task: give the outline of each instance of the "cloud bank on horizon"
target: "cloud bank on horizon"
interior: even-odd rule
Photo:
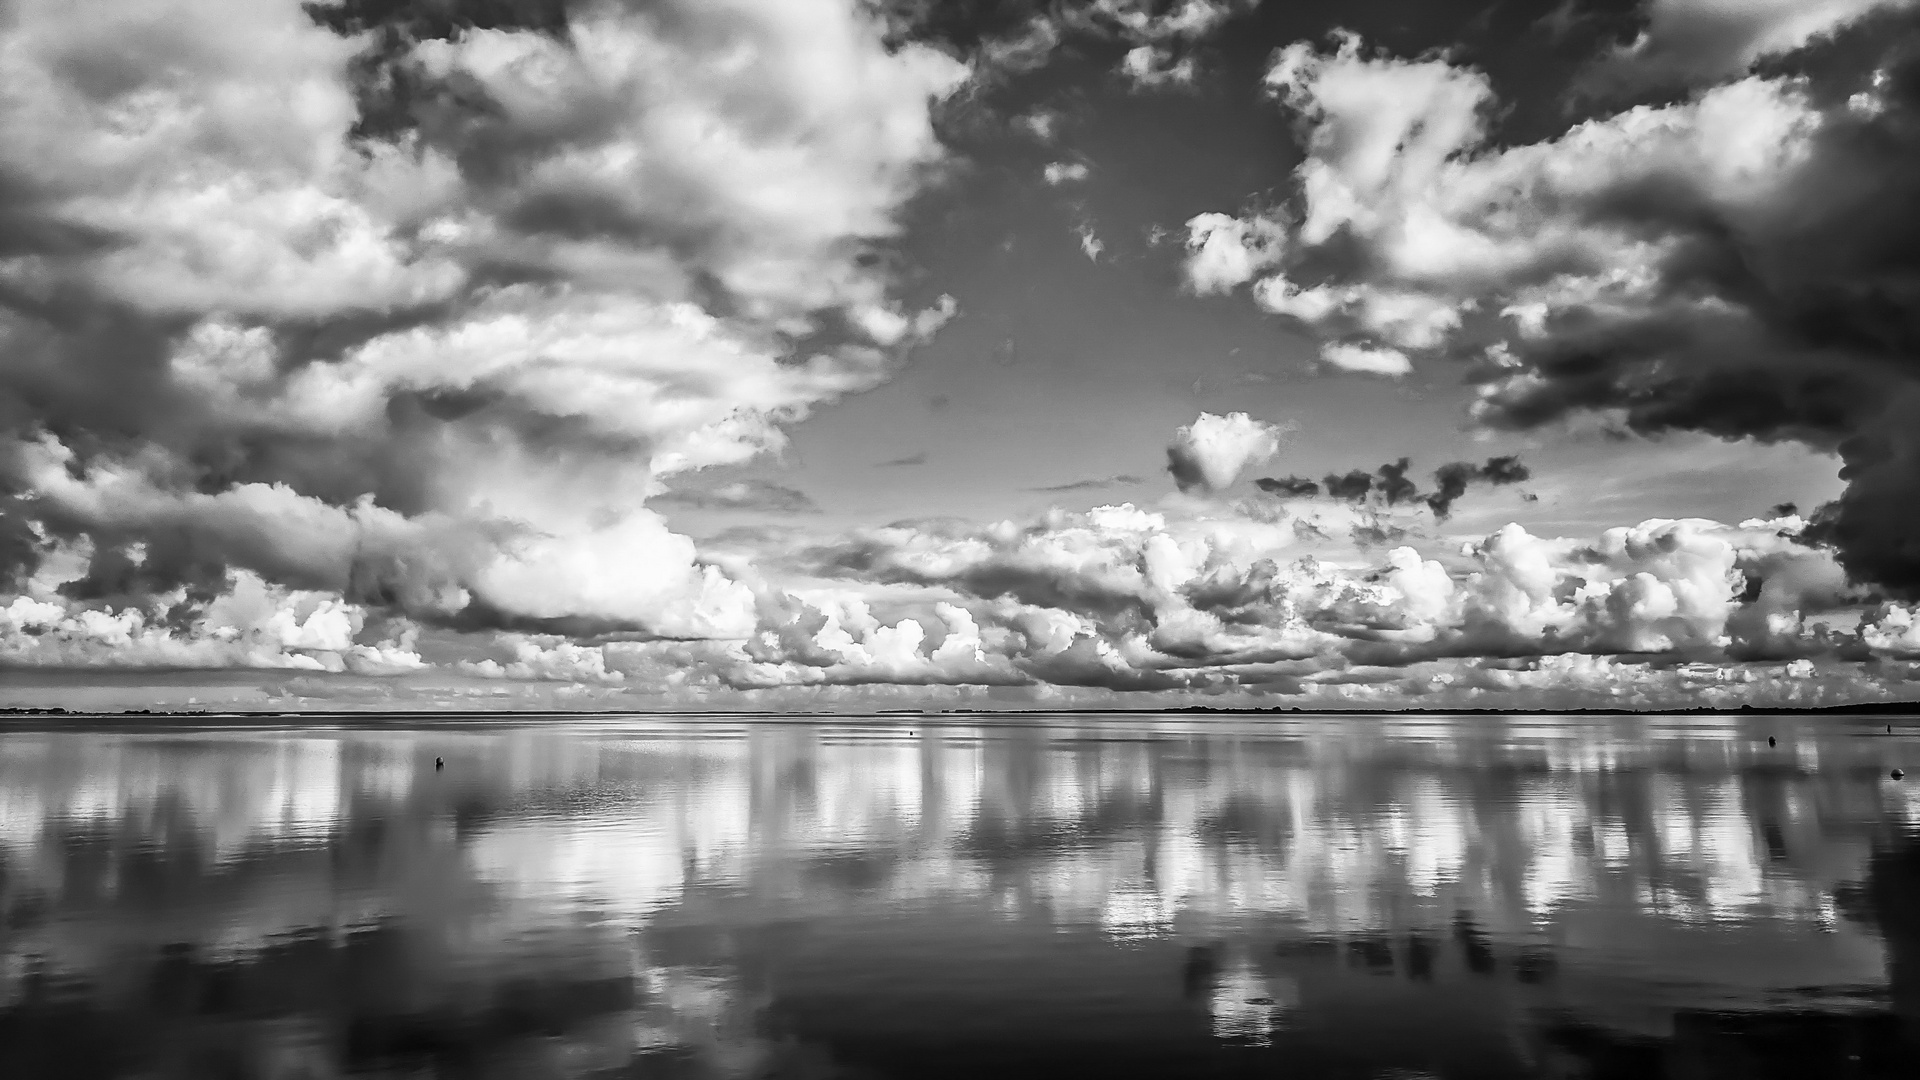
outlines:
[[[451,704],[496,700],[644,707],[1125,702],[1364,706],[1818,703],[1911,696],[1920,673],[1920,320],[1920,8],[1897,0],[1747,5],[1648,0],[1634,35],[1596,50],[1560,91],[1592,115],[1536,142],[1500,138],[1501,97],[1489,73],[1441,52],[1392,50],[1338,27],[1273,43],[1256,84],[1227,86],[1217,41],[1270,8],[1248,0],[1015,5],[968,25],[951,6],[836,0],[456,4],[183,0],[151,5],[25,0],[0,28],[0,666],[37,671],[53,696],[119,671],[207,672],[266,696]],[[914,240],[983,166],[957,150],[948,128],[1011,80],[1048,77],[1073,41],[1113,61],[1099,73],[1125,101],[1204,102],[1203,91],[1265,100],[1266,123],[1293,126],[1298,153],[1243,204],[1152,223],[1168,302],[1250,307],[1317,343],[1313,375],[1398,394],[1435,373],[1474,387],[1464,424],[1548,441],[1583,417],[1637,439],[1681,433],[1804,445],[1839,457],[1845,493],[1816,512],[1636,521],[1572,538],[1513,523],[1548,476],[1510,453],[1468,461],[1408,458],[1324,476],[1252,476],[1304,438],[1294,423],[1235,409],[1138,435],[1144,450],[1165,446],[1166,488],[1124,504],[839,527],[794,483],[737,471],[779,460],[810,416],[893,380],[916,352],[971,318]],[[1053,163],[1023,171],[1036,194],[1125,181],[1076,159],[1067,122],[1020,114]],[[1111,479],[1017,488],[1056,495],[1148,481],[1115,466]],[[752,524],[695,536],[681,514],[743,514]],[[1096,271],[1116,260],[1081,215],[1072,225]],[[1072,436],[1064,424],[1023,444],[1036,460]]]

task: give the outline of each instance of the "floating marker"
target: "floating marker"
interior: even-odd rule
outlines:
[[[1896,780],[1902,779],[1905,774],[1903,770],[1898,768],[1896,768],[1891,771],[1891,777]]]
[[[443,769],[444,765],[443,759],[436,757],[435,765],[437,770]]]
[[[1776,746],[1776,739],[1769,735],[1768,742],[1769,747],[1773,747]]]

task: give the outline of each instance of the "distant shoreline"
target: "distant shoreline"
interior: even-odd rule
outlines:
[[[1220,708],[1196,706],[1162,709],[1130,709],[1108,708],[971,710],[890,710],[870,712],[829,712],[785,710],[567,711],[539,710],[385,710],[285,711],[223,710],[131,710],[107,712],[45,708],[0,707],[0,721],[30,719],[289,720],[345,720],[357,718],[388,717],[422,720],[524,719],[575,719],[624,717],[671,718],[832,720],[1044,716],[1191,716],[1325,718],[1349,716],[1500,716],[1523,717],[1576,716],[1586,717],[1743,716],[1920,716],[1920,701],[1864,703],[1806,708],[1760,708],[1748,705],[1732,709],[1701,708],[1652,710],[1593,708],[1550,710],[1526,709],[1380,709]]]

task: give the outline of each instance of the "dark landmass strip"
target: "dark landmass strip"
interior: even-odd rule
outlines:
[[[624,710],[589,711],[443,710],[323,710],[297,711],[213,710],[202,708],[178,711],[141,709],[107,713],[51,707],[0,707],[0,717],[107,717],[291,719],[348,719],[375,716],[459,719],[530,717],[698,716],[703,717],[838,719],[1026,715],[1133,715],[1316,716],[1331,717],[1373,715],[1418,716],[1717,716],[1920,715],[1920,701],[1860,703],[1817,707],[1758,707],[1639,710],[1621,708],[1525,709],[1302,709],[1298,707],[1228,708],[1200,706],[1154,709],[1107,708],[1008,710],[891,710],[863,713],[784,710],[684,710],[653,713]]]

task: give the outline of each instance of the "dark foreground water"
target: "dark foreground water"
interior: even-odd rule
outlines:
[[[0,1078],[44,1077],[1186,1077],[1920,1077],[1920,778],[1889,779],[1896,764],[1920,772],[1920,735],[1885,734],[1885,720],[1352,718],[1275,722],[1138,716],[969,720],[527,722],[306,728],[129,726],[0,727]]]

